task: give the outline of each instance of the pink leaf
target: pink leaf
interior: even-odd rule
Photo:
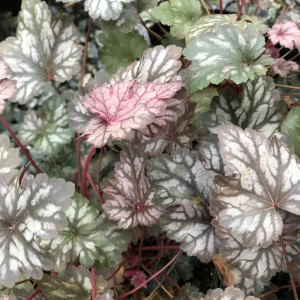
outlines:
[[[130,281],[132,285],[136,288],[137,287],[141,284],[146,281],[147,277],[144,272],[140,271],[136,271],[134,275],[132,276],[131,281]],[[144,284],[143,287],[146,288],[147,286],[147,284]]]
[[[5,78],[7,75],[7,69],[8,69],[7,65],[4,61],[3,58],[0,57],[0,114],[4,111],[5,107],[5,100],[11,97],[13,94],[16,88],[16,83],[14,80],[10,80]]]
[[[279,58],[280,52],[279,54],[279,49],[278,49],[274,47],[269,47],[271,48],[266,49],[265,53],[269,55],[271,58],[275,59]]]
[[[275,60],[275,64],[273,65],[273,69],[275,73],[280,75],[281,77],[285,77],[293,70],[298,70],[299,68],[298,64],[296,62],[292,61],[288,61],[282,58],[279,58]]]
[[[109,216],[109,219],[118,221],[118,227],[124,229],[132,228],[138,225],[151,226],[157,224],[160,216],[165,210],[162,208],[153,204],[152,199],[154,195],[154,191],[145,175],[145,162],[143,157],[132,151],[131,153],[121,152],[120,160],[121,161],[115,164],[115,173],[113,178],[104,182],[104,193],[106,194],[107,198],[102,207]]]
[[[278,43],[283,46],[292,50],[294,46],[300,46],[300,31],[296,23],[292,22],[288,22],[284,23],[275,23],[271,29],[269,29],[268,34],[270,39],[273,44],[274,45]]]
[[[92,144],[96,147],[101,147],[106,143],[109,138],[120,139],[127,139],[131,137],[132,129],[142,130],[154,121],[157,116],[161,116],[168,113],[167,109],[168,104],[166,100],[172,98],[175,94],[184,84],[179,81],[161,84],[151,82],[143,84],[139,83],[134,80],[127,82],[118,82],[112,85],[108,84],[100,84],[90,90],[88,94],[82,97],[82,105],[96,116],[89,121],[85,129],[84,133],[87,137],[87,143]]]

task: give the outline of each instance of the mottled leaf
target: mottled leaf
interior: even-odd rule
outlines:
[[[134,81],[127,82],[118,82],[112,85],[108,84],[98,85],[82,98],[82,105],[95,115],[88,123],[83,134],[87,135],[87,143],[92,144],[96,147],[101,147],[107,142],[109,138],[120,139],[130,139],[134,129],[140,130],[146,130],[146,126],[163,118],[161,117],[172,118],[177,118],[168,106],[172,105],[172,101],[169,101],[182,86],[182,82],[178,81],[164,84],[149,83],[141,84]]]
[[[278,209],[289,212],[293,214],[300,215],[299,200],[300,202],[300,165],[298,159],[286,145],[275,137],[273,137],[269,140],[263,135],[251,129],[247,129],[244,131],[238,127],[230,125],[223,125],[218,128],[219,135],[221,154],[225,164],[233,174],[233,176],[223,176],[219,175],[215,177],[215,182],[216,188],[212,194],[212,198],[215,203],[211,206],[216,206],[222,209],[218,215],[218,220],[221,226],[225,228],[230,229],[233,235],[241,235],[243,238],[243,245],[247,247],[261,246],[265,248],[271,245],[273,241],[277,241],[283,230],[283,221]]]
[[[230,79],[238,84],[247,81],[249,78],[253,80],[256,75],[264,75],[267,70],[266,66],[273,64],[273,60],[269,56],[262,54],[265,50],[264,46],[265,42],[263,35],[252,29],[246,28],[243,32],[239,27],[233,26],[217,25],[214,33],[207,33],[200,36],[194,41],[189,44],[182,52],[188,59],[192,60],[192,64],[185,75],[188,89],[191,92],[205,88],[210,84],[219,84],[225,79]]]
[[[167,235],[181,244],[181,248],[189,255],[194,255],[204,262],[208,262],[215,253],[218,240],[215,236],[213,228],[211,224],[211,218],[207,209],[208,199],[213,183],[214,172],[206,170],[195,154],[183,149],[179,148],[172,153],[172,157],[165,155],[158,156],[147,163],[147,172],[152,183],[156,190],[154,201],[157,204],[169,208],[167,212],[161,217],[161,224],[163,229],[167,231]]]
[[[20,272],[27,278],[41,279],[44,270],[51,270],[53,266],[52,261],[52,257],[37,243],[36,238],[49,239],[56,236],[58,230],[62,230],[66,225],[66,218],[64,213],[69,207],[71,203],[71,197],[74,192],[74,185],[61,179],[50,179],[44,174],[40,174],[35,177],[31,176],[24,177],[21,186],[19,186],[18,178],[8,181],[0,175],[0,246],[0,282],[6,286],[12,287],[19,278]]]
[[[189,29],[192,25],[196,23],[202,14],[200,2],[196,0],[187,0],[183,1],[179,0],[169,0],[171,1],[162,2],[159,6],[155,7],[152,11],[153,16],[161,21],[161,23],[166,25],[171,26],[170,33],[177,38],[180,39],[184,38]]]
[[[119,81],[129,81],[135,79],[140,83],[144,83],[152,81],[160,84],[176,80],[179,80],[177,73],[181,67],[181,63],[180,59],[181,55],[181,48],[172,45],[165,48],[162,46],[157,46],[146,50],[143,55],[139,61],[135,62],[126,68],[119,69],[117,73],[110,78],[110,83],[112,84]]]
[[[27,114],[25,115],[24,120],[19,129],[19,135],[24,145],[32,144],[35,149],[45,154],[55,154],[61,149],[63,145],[70,143],[71,139],[74,135],[73,131],[68,128],[68,116],[65,102],[59,97],[53,96],[44,104],[39,112],[32,110],[28,110]]]
[[[0,44],[0,54],[8,65],[12,72],[11,79],[17,80],[17,88],[15,94],[10,100],[22,104],[26,103],[32,98],[41,94],[47,83],[52,80],[59,82],[63,82],[71,79],[73,75],[77,74],[80,69],[79,61],[81,57],[83,47],[79,43],[80,38],[79,33],[71,21],[65,16],[58,19],[52,20],[51,13],[47,6],[46,2],[38,0],[24,0],[22,3],[22,9],[19,15],[19,21],[17,31],[17,37],[9,37]]]
[[[39,281],[39,287],[47,299],[54,300],[62,299],[83,300],[90,300],[91,298],[92,290],[91,275],[90,271],[82,266],[74,267],[76,266],[68,266],[64,276],[52,275],[44,275],[43,279]],[[96,277],[96,286],[97,296],[103,296],[103,299],[112,300],[113,298],[113,292],[107,288],[107,283],[101,275]]]
[[[282,126],[282,131],[284,132],[290,137],[292,144],[294,152],[300,157],[300,107],[296,107],[292,109],[291,109],[286,118]]]
[[[143,36],[136,30],[126,34],[118,30],[107,33],[104,32],[100,34],[98,38],[100,43],[103,45],[100,49],[99,53],[99,57],[101,61],[106,67],[106,71],[112,74],[116,72],[120,67],[125,67],[129,65],[138,59],[142,57],[143,53],[147,48],[147,44]]]
[[[138,225],[149,226],[157,224],[160,216],[164,211],[164,209],[153,204],[152,201],[154,191],[145,175],[145,165],[144,158],[133,152],[121,152],[120,160],[121,161],[115,164],[115,171],[114,178],[105,181],[104,186],[105,186],[104,191],[107,197],[107,199],[102,207],[112,220],[118,221],[118,227],[123,229],[132,228]]]
[[[211,133],[217,134],[217,125],[237,125],[244,129],[247,128],[252,128],[268,137],[279,130],[282,122],[285,103],[281,99],[279,91],[275,89],[275,85],[271,77],[256,77],[253,81],[249,81],[243,85],[242,101],[241,102],[229,88],[220,91],[220,96],[213,99],[211,106],[211,111],[204,114],[203,117],[203,123],[206,129]]]
[[[64,271],[67,263],[75,261],[78,257],[81,265],[90,268],[98,259],[103,265],[112,266],[118,263],[121,254],[126,248],[129,241],[129,234],[125,232],[116,231],[113,223],[107,220],[103,214],[101,217],[99,209],[91,202],[77,193],[73,196],[72,206],[66,212],[68,223],[67,227],[54,239],[50,241],[45,241],[41,244],[54,255],[56,259],[54,269],[57,273]]]

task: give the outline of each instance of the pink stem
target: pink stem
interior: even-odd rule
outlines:
[[[151,280],[155,278],[160,274],[169,266],[177,259],[182,252],[180,249],[177,253],[164,267],[154,274],[149,278],[145,281],[139,285],[139,286],[132,290],[119,296],[119,298],[123,298],[134,293],[140,289],[146,284],[151,281]]]
[[[84,164],[83,173],[82,181],[83,189],[83,196],[87,198],[89,197],[88,194],[87,181],[87,177],[89,165],[93,154],[96,149],[93,145],[89,152],[85,162]]]
[[[142,258],[142,251],[143,245],[145,234],[145,226],[142,226],[142,233],[139,246],[139,254],[138,265],[141,266]]]
[[[278,21],[278,23],[281,23],[282,20],[285,16],[289,10],[292,5],[294,4],[295,0],[293,0],[290,4],[285,10],[281,16],[280,17]]]
[[[35,296],[37,296],[40,292],[41,294],[41,291],[38,287],[33,294],[26,299],[27,300],[31,300],[35,298]]]
[[[93,267],[95,266],[91,267],[91,275],[92,291],[92,300],[96,299],[97,295],[96,280],[95,267]]]
[[[168,279],[178,290],[183,296],[186,300],[190,300],[190,298],[188,296],[178,284],[178,283],[171,278],[167,273],[163,272],[162,271],[162,275]]]
[[[239,8],[237,19],[237,21],[240,21],[242,13],[243,7],[245,3],[245,0],[242,0],[241,6]]]
[[[142,247],[142,251],[151,251],[151,250],[155,251],[159,250],[174,249],[178,249],[181,247],[178,245],[164,245],[160,246],[146,246]]]
[[[0,114],[0,120],[3,125],[11,135],[13,139],[14,139],[17,144],[21,149],[24,154],[28,159],[31,163],[38,173],[42,173],[42,172],[38,166],[36,164],[21,142],[20,141],[10,127],[6,122],[2,116]]]
[[[220,12],[220,14],[223,14],[223,4],[222,0],[219,0]]]

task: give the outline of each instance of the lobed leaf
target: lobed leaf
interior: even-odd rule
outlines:
[[[77,74],[80,69],[79,59],[80,60],[83,48],[79,43],[80,37],[79,33],[74,25],[66,16],[53,20],[50,11],[47,6],[46,2],[38,0],[23,0],[22,4],[17,31],[17,37],[9,37],[0,44],[0,56],[2,56],[12,72],[11,79],[15,79],[17,82],[15,95],[10,99],[13,102],[18,102],[24,104],[34,97],[40,95],[48,82],[52,80],[59,82],[70,80],[73,75]]]
[[[211,83],[218,84],[226,79],[230,79],[238,84],[247,81],[249,78],[253,80],[256,75],[264,75],[267,70],[266,66],[273,64],[273,60],[268,56],[263,54],[265,41],[263,35],[250,28],[246,28],[243,32],[239,27],[233,26],[217,25],[214,33],[207,33],[200,36],[194,41],[189,44],[183,51],[186,58],[192,60],[192,64],[185,75],[188,90],[191,92],[205,88]]]
[[[300,215],[299,204],[300,198],[299,194],[300,182],[300,165],[297,157],[288,149],[286,145],[275,137],[273,137],[269,140],[263,135],[251,129],[247,129],[244,131],[238,127],[230,125],[223,125],[218,128],[221,153],[223,160],[225,164],[233,174],[233,176],[216,176],[215,181],[216,188],[212,194],[213,203],[211,209],[216,206],[222,208],[218,215],[218,220],[221,226],[227,229],[231,229],[233,236],[241,235],[243,239],[243,245],[247,247],[261,246],[265,248],[271,245],[273,241],[277,241],[283,230],[283,221],[278,209],[289,212],[293,214]]]
[[[50,179],[44,174],[40,174],[35,177],[30,176],[24,177],[21,186],[19,186],[18,177],[8,180],[0,175],[0,241],[0,282],[8,287],[12,287],[19,278],[20,272],[27,278],[40,279],[43,274],[42,269],[51,270],[53,266],[52,257],[35,241],[38,237],[42,239],[49,239],[54,237],[58,234],[57,231],[62,230],[66,224],[66,220],[64,212],[68,209],[71,203],[71,197],[74,192],[74,185],[61,179]]]
[[[164,209],[152,203],[154,192],[145,174],[145,165],[144,158],[133,151],[128,153],[121,151],[120,162],[115,164],[115,173],[113,178],[104,182],[104,190],[103,190],[107,197],[107,199],[102,207],[109,216],[109,219],[118,221],[118,227],[124,229],[132,228],[138,225],[149,226],[157,224],[160,216],[164,211]]]

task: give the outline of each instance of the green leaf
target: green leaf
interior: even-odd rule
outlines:
[[[222,26],[218,25],[215,29],[215,33],[207,33],[200,36],[194,41],[189,44],[183,51],[186,58],[192,60],[192,64],[187,71],[185,76],[189,92],[193,92],[207,87],[210,83],[214,84],[218,84],[226,79],[230,79],[239,84],[250,79],[254,79],[256,75],[264,75],[267,70],[266,66],[273,64],[273,60],[269,56],[262,54],[265,50],[264,46],[265,42],[265,37],[253,29],[247,28],[243,31],[239,28],[235,26]]]
[[[292,144],[293,149],[296,154],[300,157],[300,107],[295,107],[289,112],[285,121],[282,126],[282,131],[284,132],[290,137]]]
[[[128,4],[124,4],[123,9],[118,19],[114,21],[113,20],[109,21],[100,20],[100,25],[102,30],[107,32],[118,29],[123,32],[127,33],[132,31],[136,25],[140,23],[140,14],[156,6],[156,5],[159,0],[136,0]]]
[[[234,14],[225,14],[221,15],[216,13],[215,15],[205,16],[201,17],[192,27],[190,27],[185,37],[186,43],[188,44],[201,35],[205,33],[211,32],[215,32],[216,25],[229,25],[227,26],[233,25],[239,27],[243,30],[247,27],[255,29],[263,34],[267,32],[268,26],[261,22],[262,20],[257,17],[253,16],[244,18],[253,22],[253,23],[246,22],[242,17],[242,21],[236,21],[238,15]]]
[[[63,299],[76,300],[90,300],[91,298],[92,290],[91,275],[90,271],[82,266],[74,267],[76,266],[68,266],[64,276],[52,275],[45,275],[39,282],[39,287],[44,295],[46,296],[46,299],[53,300]],[[107,300],[113,300],[113,292],[107,288],[107,283],[101,275],[96,277],[96,284],[97,296],[101,296]]]
[[[147,44],[143,36],[140,35],[138,31],[135,30],[127,34],[121,32],[117,30],[109,33],[101,33],[99,36],[99,42],[103,45],[99,52],[99,56],[102,63],[106,65],[106,69],[110,74],[114,73],[121,67],[125,67],[132,63],[143,55],[143,53],[147,48]]]
[[[107,266],[113,266],[119,262],[121,253],[125,250],[129,241],[129,234],[124,231],[115,231],[116,226],[103,215],[101,215],[98,207],[77,193],[73,197],[72,205],[66,213],[68,224],[66,228],[54,239],[50,241],[44,241],[43,246],[53,254],[56,259],[54,270],[58,272],[64,271],[67,263],[75,261],[78,257],[80,264],[89,269],[98,259],[103,264]]]
[[[239,100],[235,94],[228,88],[224,89],[220,91],[220,96],[214,98],[211,104],[211,111],[205,113],[202,118],[204,126],[209,133],[217,134],[217,125],[236,125],[244,129],[247,128],[252,128],[268,137],[278,131],[281,125],[283,117],[283,113],[285,108],[285,102],[281,99],[279,91],[275,89],[275,85],[271,77],[260,77],[255,78],[253,81],[249,81],[243,85],[242,101]]]
[[[59,97],[53,96],[44,104],[38,113],[33,110],[29,110],[25,116],[23,122],[20,127],[19,132],[20,137],[24,145],[32,144],[35,150],[40,151],[45,154],[51,155],[57,153],[63,145],[70,143],[71,139],[74,135],[73,131],[68,128],[68,116],[65,102]]]
[[[198,0],[184,0],[186,1],[178,0],[172,0],[163,2],[152,10],[152,13],[154,17],[161,20],[161,23],[172,27],[170,33],[177,38],[180,39],[184,38],[186,33],[192,25],[196,23],[202,14],[200,3]]]
[[[208,111],[209,111],[210,107],[211,100],[212,100],[214,96],[218,96],[218,90],[215,88],[206,88],[191,95],[189,99],[189,101],[196,103],[195,114],[191,122],[197,129],[200,135],[204,135],[205,133],[201,118],[204,113]]]
[[[209,195],[213,185],[214,172],[206,170],[195,153],[181,148],[173,152],[171,158],[167,155],[160,155],[155,158],[150,160],[147,165],[147,171],[150,180],[156,190],[153,202],[157,204],[168,208],[168,210],[161,218],[162,229],[166,231],[168,236],[180,243],[180,247],[190,255],[196,256],[203,262],[208,262],[216,252],[218,242],[211,224],[211,218],[207,208]]]

